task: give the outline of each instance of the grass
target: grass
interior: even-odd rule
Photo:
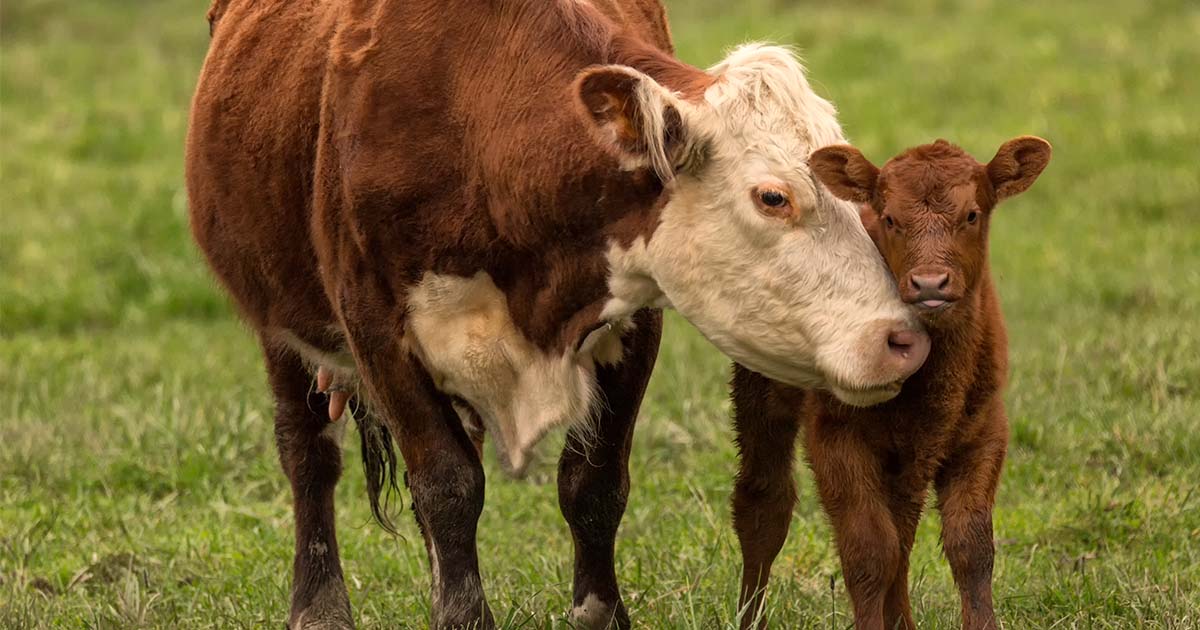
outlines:
[[[674,33],[683,59],[707,65],[740,40],[768,38],[802,48],[819,91],[836,101],[849,136],[877,162],[910,145],[947,136],[985,160],[1007,137],[1033,132],[1055,143],[1055,160],[1032,191],[1001,208],[993,229],[993,260],[1011,332],[1011,450],[996,509],[998,610],[1006,628],[1191,628],[1200,626],[1200,387],[1200,128],[1194,121],[1200,94],[1200,7],[1188,1],[1012,3],[997,0],[837,3],[837,8],[766,0],[707,2],[673,4]],[[278,627],[286,616],[292,538],[288,489],[275,460],[263,371],[254,344],[214,287],[187,236],[181,157],[188,99],[207,43],[205,1],[25,0],[0,4],[0,545],[0,627]],[[723,628],[734,624],[739,558],[728,510],[734,459],[725,384],[728,365],[678,318],[673,318],[635,440],[632,495],[618,543],[618,573],[633,617],[641,627]],[[482,570],[492,606],[511,628],[563,627],[570,597],[570,537],[557,509],[552,466],[544,463],[524,483],[504,479],[489,460],[488,501],[479,527]],[[338,491],[340,537],[353,606],[363,628],[424,624],[429,584],[420,534],[407,517],[397,538],[370,524],[362,474],[351,464]],[[851,622],[834,549],[806,471],[799,472],[800,503],[771,585],[770,615],[777,628],[846,628]],[[958,600],[937,544],[937,515],[929,515],[919,531],[911,572],[914,605],[920,627],[956,627]],[[558,435],[543,450],[552,461]]]

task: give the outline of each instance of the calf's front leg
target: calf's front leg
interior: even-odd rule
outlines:
[[[962,627],[966,630],[995,630],[998,626],[994,611],[992,593],[992,577],[994,558],[992,511],[1007,444],[1007,427],[1002,410],[997,410],[987,422],[985,430],[969,444],[957,450],[946,462],[939,472],[935,482],[938,499],[938,508],[942,516],[942,545],[961,597],[962,611]]]
[[[853,605],[856,630],[885,630],[885,602],[902,564],[901,542],[891,511],[882,478],[880,461],[853,429],[840,422],[815,422],[809,428],[807,443],[808,454],[822,503],[833,527],[846,586]]]
[[[582,630],[600,630],[611,627],[623,629],[630,627],[630,620],[620,595],[615,572],[614,555],[616,534],[625,509],[629,486],[628,461],[636,416],[656,358],[661,334],[661,311],[643,310],[634,317],[635,327],[622,338],[623,360],[615,366],[600,366],[596,373],[602,401],[594,432],[584,437],[574,431],[570,432],[559,462],[558,483],[560,509],[571,530],[574,543],[574,563],[572,625]]]

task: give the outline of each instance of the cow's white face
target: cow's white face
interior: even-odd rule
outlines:
[[[902,381],[922,365],[930,342],[899,298],[892,278],[859,220],[857,208],[832,196],[809,172],[807,158],[814,149],[844,140],[832,106],[812,91],[798,62],[787,49],[752,45],[741,47],[709,72],[718,77],[699,103],[680,100],[643,75],[638,75],[637,112],[648,117],[637,129],[651,132],[647,162],[668,180],[669,200],[650,239],[612,250],[612,314],[649,302],[674,307],[727,355],[751,369],[790,385],[828,389],[845,402],[858,405],[876,404],[895,396]],[[631,133],[627,125],[612,125],[615,142]],[[665,141],[657,148],[652,140],[665,128]]]

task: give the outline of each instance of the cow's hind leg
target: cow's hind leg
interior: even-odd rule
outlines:
[[[739,599],[740,627],[746,630],[755,627],[764,628],[768,625],[764,607],[766,589],[772,564],[786,540],[796,497],[793,470],[795,443],[800,422],[802,393],[772,381],[739,365],[735,365],[732,387],[735,427],[740,459],[732,502],[734,522],[743,558],[743,568]]]
[[[423,536],[429,558],[432,581],[431,629],[466,628],[484,630],[494,627],[494,619],[486,601],[479,572],[476,541],[477,524],[484,504],[484,470],[475,446],[454,409],[451,400],[437,390],[431,377],[411,354],[402,351],[400,345],[386,335],[372,334],[351,326],[348,337],[360,368],[360,377],[369,394],[371,431],[376,418],[389,430],[378,438],[385,442],[365,441],[369,461],[384,462],[391,458],[386,452],[387,435],[396,437],[405,465],[404,479],[412,497],[412,507]],[[368,486],[375,502],[386,481],[378,473],[389,464],[368,465]]]
[[[349,419],[333,423],[328,420],[326,396],[313,390],[310,376],[297,356],[287,349],[264,339],[263,345],[270,384],[276,401],[275,420],[275,436],[281,464],[291,483],[296,534],[290,612],[288,626],[294,630],[353,628],[350,606],[339,559],[334,516],[334,491],[341,472],[341,454],[340,435]]]
[[[600,367],[597,371],[598,384],[603,398],[595,432],[582,438],[574,432],[570,433],[559,463],[558,483],[560,507],[574,538],[573,627],[590,630],[630,627],[630,620],[617,585],[614,562],[615,538],[626,504],[629,487],[628,460],[636,415],[655,361],[661,334],[661,312],[641,311],[635,319],[636,327],[623,338],[624,359],[614,367]]]

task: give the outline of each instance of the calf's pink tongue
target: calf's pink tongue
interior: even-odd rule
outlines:
[[[329,394],[329,406],[328,410],[330,421],[334,422],[338,421],[343,414],[349,397],[349,392],[335,391]]]

